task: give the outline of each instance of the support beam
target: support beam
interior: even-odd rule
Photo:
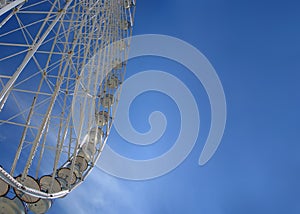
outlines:
[[[25,2],[25,0],[14,0],[16,1],[12,1],[3,6],[0,10],[0,16],[12,9]]]
[[[2,90],[0,94],[0,102],[4,99],[5,95],[9,92],[11,88],[16,81],[19,76],[25,67],[36,52],[53,28],[60,19],[70,5],[72,1],[73,0],[68,0],[70,1],[67,1],[63,9],[58,12],[57,16],[54,21],[50,24],[48,28],[45,32],[37,42],[33,44],[32,48],[29,50],[23,61],[11,78],[7,83]]]

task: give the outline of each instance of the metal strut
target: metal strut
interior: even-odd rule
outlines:
[[[12,9],[25,2],[27,0],[20,0],[8,1],[10,2],[4,1],[2,0],[0,3],[1,10],[0,8],[0,16]],[[1,6],[4,5],[2,8]]]
[[[49,26],[48,28],[38,41],[33,44],[32,48],[29,50],[23,61],[16,71],[7,83],[2,90],[0,94],[0,102],[4,99],[5,95],[9,92],[11,88],[16,81],[19,76],[25,67],[36,52],[48,35],[53,28],[65,12],[72,2],[72,0],[68,0],[63,9],[59,11],[58,12],[57,16],[54,20]],[[45,25],[48,20],[46,19],[44,23]]]

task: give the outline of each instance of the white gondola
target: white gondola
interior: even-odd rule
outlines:
[[[113,69],[118,70],[122,69],[123,67],[123,63],[119,62],[121,63],[116,63],[114,67],[113,68]]]
[[[0,197],[6,195],[9,190],[9,185],[2,180],[0,178]]]
[[[16,180],[22,184],[33,189],[40,191],[40,187],[38,182],[32,177],[31,176],[27,176],[24,178],[23,179],[21,175],[17,177],[16,176]],[[27,203],[33,203],[37,202],[40,198],[32,196],[28,194],[25,194],[21,191],[15,188],[14,187],[14,191],[17,197],[18,197],[23,201]]]
[[[56,178],[52,178],[52,176],[48,175],[44,176],[42,176],[39,181],[41,191],[48,193],[55,193],[61,191],[61,185],[57,179]],[[37,214],[41,214],[45,213],[51,208],[52,204],[52,200],[44,199],[40,199],[40,200],[34,203],[32,203],[28,204],[28,208],[34,213]]]
[[[88,161],[86,162],[92,162],[97,149],[97,144],[100,142],[102,142],[103,135],[103,131],[99,128],[98,129],[94,128],[85,136],[85,137],[79,153],[79,154],[77,155],[82,156]]]
[[[16,197],[14,199],[10,199],[6,197],[0,197],[0,214],[25,214],[26,212],[26,210],[24,205],[20,199]]]
[[[66,190],[70,188],[69,187],[68,183],[65,179],[57,177],[57,179],[59,182],[61,186],[62,190]]]
[[[47,212],[51,207],[52,205],[52,201],[50,201],[52,200],[42,199],[37,202],[32,204],[28,204],[28,208],[35,214],[43,214]]]
[[[88,166],[88,162],[83,158],[85,157],[80,156],[76,156],[75,165],[79,167],[79,171],[82,173],[83,172],[87,169]]]
[[[128,46],[124,39],[123,39],[119,41],[118,40],[119,49],[122,51],[126,50],[126,49]]]
[[[59,182],[56,178],[52,178],[52,176],[48,175],[44,176],[42,176],[39,181],[40,187],[43,192],[49,193],[53,193],[61,191],[61,186]]]
[[[101,99],[100,101],[103,107],[105,108],[109,108],[113,105],[114,101],[114,95],[112,94],[105,94]]]
[[[6,6],[6,0],[0,0],[0,7],[4,6],[5,4]]]
[[[118,59],[114,59],[112,63],[112,66],[114,70],[118,70],[122,69],[124,64],[123,64],[122,60],[117,58]]]
[[[132,6],[132,0],[125,0],[124,2],[124,6],[127,10],[128,9]]]
[[[88,165],[88,163],[86,159],[82,156],[76,156],[75,165],[74,163],[74,168],[73,170],[77,178],[80,179],[82,178],[82,173],[87,169]],[[73,162],[69,163],[67,167],[70,169],[72,169],[72,163]]]
[[[103,126],[107,124],[109,120],[109,115],[107,111],[101,111],[97,113],[96,112],[96,117],[97,125],[99,126]]]
[[[64,167],[60,169],[59,169],[57,173],[57,179],[60,183],[61,184],[61,188],[64,190],[64,189],[68,189],[71,185],[75,184],[76,180],[76,175],[74,171],[72,173],[71,169],[67,168],[68,167]]]
[[[107,85],[109,89],[117,89],[120,83],[120,81],[117,76],[113,75],[109,77],[107,81]]]
[[[127,30],[131,27],[131,23],[129,21],[125,20],[123,20],[120,24],[120,28],[123,30]]]

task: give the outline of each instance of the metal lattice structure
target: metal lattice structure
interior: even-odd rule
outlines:
[[[0,0],[0,149],[0,205],[5,210],[0,213],[25,213],[28,206],[33,213],[45,213],[51,205],[52,200],[66,195],[83,182],[93,168],[101,153],[109,134],[120,92],[120,86],[123,80],[134,17],[135,1],[131,0],[22,0],[10,1]]]

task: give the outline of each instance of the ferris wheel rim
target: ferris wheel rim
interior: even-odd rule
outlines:
[[[96,134],[99,127],[100,128],[105,130],[101,141],[96,149],[96,153],[91,155],[92,159],[90,160],[85,156],[78,153],[85,148],[90,153],[90,144],[81,142],[73,144],[75,148],[72,155],[68,154],[68,158],[60,166],[56,162],[51,175],[49,174],[42,174],[42,176],[38,174],[38,169],[36,172],[36,176],[30,175],[28,172],[34,158],[28,158],[27,162],[24,168],[22,175],[15,177],[14,172],[17,167],[17,162],[19,159],[20,154],[16,153],[12,167],[10,171],[1,166],[0,167],[0,179],[4,181],[9,187],[7,192],[0,196],[5,196],[8,192],[10,187],[15,191],[19,191],[30,196],[38,198],[38,200],[33,202],[29,201],[25,201],[21,198],[25,203],[35,203],[41,199],[46,199],[50,200],[66,196],[70,192],[77,187],[83,182],[84,178],[88,176],[92,170],[95,162],[99,159],[104,146],[105,146],[109,134],[113,119],[113,116],[115,112],[115,106],[112,110],[112,104],[117,105],[117,98],[107,92],[107,94],[103,94],[102,99],[100,96],[98,101],[94,101],[93,105],[97,105],[98,109],[93,110],[94,118],[96,125],[85,130],[87,133],[88,138],[92,138],[89,132],[96,128]],[[50,41],[47,36],[56,30],[56,23],[67,13],[67,9],[75,0],[67,0],[63,8],[57,12],[58,15],[54,19],[51,17],[50,21],[52,21],[47,30],[40,32],[40,38],[36,40],[36,38],[33,39],[33,47],[24,43],[24,45],[18,44],[14,44],[19,47],[29,47],[28,52],[17,71],[12,76],[0,74],[0,85],[2,85],[2,89],[0,92],[0,113],[8,96],[15,100],[18,98],[13,96],[17,93],[15,92],[27,94],[35,94],[35,90],[31,91],[24,88],[16,87],[11,90],[12,86],[15,85],[19,86],[25,83],[29,77],[22,81],[16,82],[21,75],[23,70],[31,60],[37,63],[36,67],[42,67],[36,62],[38,59],[36,54],[43,54],[42,50],[39,51],[40,46],[45,44]],[[24,116],[24,124],[14,121],[12,117],[5,120],[1,120],[0,124],[10,124],[24,128],[25,132],[34,135],[37,129],[36,137],[33,142],[22,140],[26,147],[32,146],[29,156],[30,157],[37,152],[37,148],[43,147],[39,152],[47,151],[51,149],[57,151],[65,149],[61,146],[58,146],[59,149],[44,147],[43,136],[44,131],[48,132],[49,126],[49,119],[51,115],[47,115],[48,111],[44,114],[46,119],[42,121],[43,126],[36,126],[30,123],[32,110],[34,107],[34,111],[35,116],[40,116],[36,110],[37,109],[44,105],[44,103],[35,101],[38,100],[34,98],[31,105],[14,117],[16,118]],[[46,176],[51,176],[52,179],[57,180],[59,171],[62,171],[62,169],[66,169],[71,174],[75,174],[76,180],[69,185],[67,185],[67,189],[62,189],[58,191],[50,193],[41,190],[40,179]],[[133,22],[132,17],[134,15],[127,11],[131,8],[122,6],[127,14],[122,14],[123,18],[128,18],[129,21],[117,23],[113,23],[117,26],[120,25],[118,32],[119,34],[124,36],[126,30],[126,35],[131,35]],[[124,79],[123,73],[121,76],[109,83],[104,83],[99,85],[96,92],[106,93],[105,90],[112,92],[116,92],[120,93],[120,89],[117,87],[122,83],[123,77]],[[55,105],[56,100],[61,97],[54,97],[52,93],[62,94],[62,90],[55,87],[54,83],[50,81],[46,83],[49,85],[49,91],[42,91],[36,92],[36,96],[52,96],[49,103]],[[109,72],[114,72],[119,75],[121,72],[125,72],[126,63],[122,62],[126,60],[126,53],[121,60],[122,64],[115,65],[114,62],[108,62],[113,64],[109,70]],[[31,178],[35,180],[39,186],[39,189],[35,189],[22,183],[17,178],[21,176],[21,178]],[[78,51],[71,50],[66,53],[66,58],[62,57],[62,63],[66,62],[65,60],[72,60],[72,57],[76,54],[81,55],[80,50]],[[83,168],[79,169],[82,176],[77,176],[75,172],[78,167],[78,160],[76,164],[77,157],[82,159]],[[30,78],[34,79],[37,75],[41,75],[41,78],[54,78],[53,76],[46,74],[37,72],[32,74]],[[13,14],[17,13],[22,7],[28,9],[22,4],[26,1],[19,0],[15,10],[10,13]],[[104,118],[104,125],[97,120],[98,111],[100,116],[100,112],[107,112],[107,119],[103,113]],[[64,75],[58,76],[59,77],[57,81],[62,81],[57,84],[65,85],[67,81],[64,81]],[[61,98],[58,104],[66,108],[68,105],[64,104],[65,101]],[[124,52],[129,48],[129,43],[123,48],[118,48]],[[76,82],[78,76],[68,76],[71,80]],[[22,32],[26,34],[26,27],[20,28]],[[75,98],[76,91],[77,90],[68,92],[74,96]],[[40,159],[39,159],[36,167],[40,169]],[[0,21],[0,31],[3,23],[4,25],[6,23]],[[109,53],[111,54],[115,54],[115,57],[120,57],[118,53]],[[135,5],[135,1],[126,1],[131,2],[130,5]],[[105,75],[104,80],[107,81],[109,75]],[[23,152],[23,145],[19,146],[21,148],[20,153]],[[3,78],[10,79],[7,81],[2,81]],[[28,120],[24,115],[28,113]],[[52,107],[49,107],[49,111],[52,112]],[[66,134],[67,132],[62,131],[61,133]],[[5,44],[0,42],[0,46]],[[47,103],[47,98],[43,102]],[[17,193],[15,192],[16,196],[19,198]],[[109,1],[103,0],[104,3]],[[115,43],[119,41],[111,41]],[[111,46],[111,43],[106,45]],[[54,68],[56,65],[52,64]],[[17,56],[16,54],[11,57]],[[68,32],[71,34],[74,32]],[[68,120],[69,116],[68,116],[66,121]],[[70,125],[65,125],[66,127]]]

